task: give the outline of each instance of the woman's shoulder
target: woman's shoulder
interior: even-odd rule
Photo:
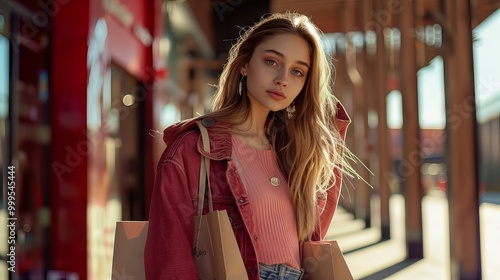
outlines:
[[[230,140],[230,132],[227,122],[209,117],[205,117],[200,117],[188,119],[176,123],[166,128],[163,132],[163,140],[166,145],[165,153],[167,157],[172,157],[176,154],[182,153],[183,154],[195,153],[199,154],[202,149],[202,146],[199,129],[197,122],[198,122],[207,129],[212,149],[212,152],[223,150],[227,150],[229,147],[227,141]]]
[[[165,128],[163,132],[163,140],[167,147],[173,143],[191,134],[197,130],[197,123],[196,125],[197,118],[190,118],[192,119],[187,119],[173,124]]]

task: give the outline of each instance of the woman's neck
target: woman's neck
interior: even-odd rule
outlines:
[[[257,149],[269,149],[269,142],[267,137],[265,124],[269,111],[256,112],[256,110],[253,110],[247,119],[242,123],[234,126],[232,130],[233,134],[237,136],[242,140],[248,144],[248,145]]]

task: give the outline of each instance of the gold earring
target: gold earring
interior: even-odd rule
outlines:
[[[293,118],[294,115],[296,111],[296,109],[293,101],[286,109],[287,114],[287,118],[289,119]]]
[[[246,75],[243,75],[240,80],[239,87],[239,94],[240,96],[244,94],[246,94]]]

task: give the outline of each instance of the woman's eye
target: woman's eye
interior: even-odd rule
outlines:
[[[277,62],[273,60],[269,60],[269,59],[265,61],[268,65],[273,65],[271,66],[277,65]]]
[[[304,74],[299,70],[292,70],[292,73],[297,76],[304,76]]]

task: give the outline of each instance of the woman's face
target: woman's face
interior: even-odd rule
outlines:
[[[247,93],[249,97],[253,111],[260,111],[267,114],[269,111],[279,111],[289,106],[302,89],[305,83],[311,62],[310,57],[309,45],[303,38],[293,34],[282,34],[270,37],[257,46],[249,62],[241,69],[241,73],[247,76]]]

